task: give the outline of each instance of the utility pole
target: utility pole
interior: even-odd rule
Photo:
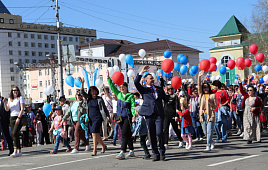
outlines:
[[[59,92],[60,96],[59,97],[64,95],[63,84],[63,75],[62,60],[61,52],[60,41],[60,28],[59,15],[59,11],[58,0],[56,0],[56,10],[57,26],[57,43],[58,61],[59,73],[59,77],[58,84],[59,82],[60,94]]]

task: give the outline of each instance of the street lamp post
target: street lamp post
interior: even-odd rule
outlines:
[[[51,73],[52,85],[54,90],[53,93],[53,102],[56,102],[56,95],[57,97],[56,93],[56,89],[55,86],[56,88],[55,84],[56,86],[55,71],[56,71],[55,68],[56,61],[54,57],[53,57],[49,54],[47,54],[46,57],[48,57],[49,61],[50,59]]]

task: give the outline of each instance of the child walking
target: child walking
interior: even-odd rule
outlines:
[[[194,133],[194,129],[192,125],[191,115],[190,114],[189,110],[187,110],[187,98],[185,97],[181,97],[180,101],[181,107],[182,112],[178,112],[178,114],[182,117],[181,130],[181,136],[186,143],[186,147],[184,147],[188,150],[192,150],[192,139],[191,134]],[[186,135],[187,133],[188,138],[187,140]]]
[[[36,115],[35,120],[35,127],[36,135],[37,139],[36,137],[37,142],[37,146],[38,146],[42,145],[39,143],[41,143],[41,139],[43,131],[42,123],[41,120],[41,116],[40,115]]]
[[[148,131],[145,119],[139,114],[140,110],[141,110],[141,106],[137,106],[132,108],[136,109],[135,110],[135,113],[137,117],[136,119],[134,132],[132,136],[135,137],[135,136],[139,136],[140,138],[140,144],[143,149],[145,153],[145,157],[144,155],[143,159],[150,159],[151,156],[148,150],[146,143],[146,139]]]
[[[62,107],[60,106],[56,106],[54,109],[57,116],[55,116],[51,127],[49,131],[50,134],[54,128],[53,135],[57,136],[56,137],[56,138],[54,150],[50,151],[51,154],[57,154],[58,149],[60,141],[63,142],[63,143],[67,148],[66,152],[70,152],[72,150],[71,147],[67,141],[68,140],[63,140],[63,138],[67,138],[66,125],[67,124],[65,120],[63,123],[64,124],[61,124],[62,118]]]

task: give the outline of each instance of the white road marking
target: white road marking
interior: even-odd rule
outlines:
[[[208,165],[206,166],[215,166],[223,164],[237,161],[251,158],[259,156],[260,155],[250,155],[252,156],[242,157],[244,158],[239,158],[227,161],[217,163]]]
[[[72,161],[64,162],[56,164],[49,165],[45,166],[39,167],[28,169],[26,170],[33,170],[47,168],[61,165],[68,164],[76,162],[79,162],[88,160],[102,158],[116,155],[119,153],[115,153],[117,154],[113,154],[101,156],[94,157],[83,159]]]

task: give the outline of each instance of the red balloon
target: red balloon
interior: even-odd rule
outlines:
[[[246,67],[250,67],[252,63],[252,61],[251,60],[247,58],[246,60],[245,58],[245,65]]]
[[[124,75],[120,72],[119,71],[115,72],[112,76],[112,79],[114,83],[118,85],[122,85],[124,81]]]
[[[174,89],[179,89],[182,83],[182,81],[180,77],[176,76],[171,79],[171,84]]]
[[[258,50],[258,46],[256,44],[252,44],[253,45],[250,45],[249,50],[254,56],[256,54]]]
[[[209,60],[205,59],[204,59],[202,60],[201,60],[199,65],[200,69],[204,71],[204,72],[208,71],[210,67],[210,63]]]
[[[217,59],[214,57],[210,57],[209,60],[210,63],[212,64],[212,63],[216,64],[217,63]]]
[[[234,60],[229,60],[227,63],[227,67],[231,69],[231,70],[235,67],[235,63],[236,64]]]
[[[174,62],[170,59],[165,59],[162,63],[162,65],[161,66],[163,71],[167,73],[170,73],[174,68]]]
[[[256,59],[261,63],[264,61],[265,57],[263,53],[259,53],[256,55]]]
[[[208,71],[211,72],[215,71],[217,67],[215,63],[211,63],[210,67]]]
[[[245,59],[243,57],[239,57],[236,62],[236,66],[239,67],[243,70],[245,68]],[[242,68],[243,68],[243,69],[242,69]]]

